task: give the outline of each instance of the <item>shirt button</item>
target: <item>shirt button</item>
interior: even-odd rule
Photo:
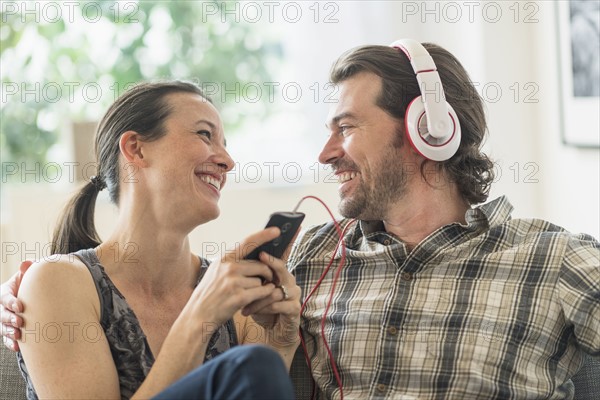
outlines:
[[[401,279],[405,281],[411,281],[413,277],[411,273],[407,272],[403,272],[401,275]]]
[[[390,335],[396,335],[398,332],[397,328],[393,326],[388,327],[388,330],[387,330]]]
[[[383,244],[387,246],[390,245],[391,241],[389,239],[385,239],[383,242]]]
[[[385,392],[387,388],[388,387],[384,384],[378,384],[376,387],[377,391],[381,392]]]

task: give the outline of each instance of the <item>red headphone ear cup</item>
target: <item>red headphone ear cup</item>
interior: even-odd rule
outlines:
[[[408,106],[405,115],[405,127],[406,135],[413,148],[425,158],[435,161],[444,161],[452,157],[456,152],[460,144],[461,136],[461,131],[459,121],[457,116],[451,105],[447,103],[448,111],[451,121],[451,128],[446,137],[438,138],[428,135],[427,130],[427,118],[424,103],[421,96],[417,96]]]

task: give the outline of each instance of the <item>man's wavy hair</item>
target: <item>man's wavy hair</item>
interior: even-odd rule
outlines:
[[[429,43],[422,43],[436,64],[447,100],[457,113],[460,122],[462,133],[461,143],[456,154],[448,160],[438,163],[438,167],[445,170],[450,180],[456,183],[460,194],[470,205],[486,202],[494,176],[493,163],[481,150],[487,128],[482,101],[463,66],[451,53],[437,45]],[[336,84],[346,80],[361,72],[369,72],[378,75],[382,80],[382,89],[376,104],[397,120],[402,121],[398,143],[404,143],[404,118],[407,107],[413,99],[421,94],[414,71],[406,55],[398,49],[387,46],[362,46],[350,50],[342,55],[333,65],[330,75],[331,82]],[[425,180],[424,162],[421,166],[421,174]]]

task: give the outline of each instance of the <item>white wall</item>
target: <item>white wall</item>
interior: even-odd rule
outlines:
[[[290,42],[288,56],[294,66],[288,73],[297,74],[297,81],[325,83],[331,62],[344,50],[363,44],[388,44],[401,37],[412,37],[418,40],[435,42],[447,48],[463,61],[473,80],[489,90],[486,94],[490,136],[485,148],[498,164],[501,177],[492,189],[492,196],[507,194],[515,207],[515,216],[547,219],[575,232],[586,232],[600,238],[600,150],[567,147],[561,141],[559,105],[557,46],[554,2],[469,2],[477,5],[470,17],[468,5],[458,2],[426,2],[433,13],[426,13],[422,2],[340,2],[335,24],[317,24],[304,20],[296,24],[282,24],[279,34]],[[311,194],[320,196],[336,211],[336,185],[322,182],[292,185],[228,184],[221,201],[222,217],[198,229],[191,235],[193,250],[213,255],[263,226],[271,212],[291,209],[302,196]],[[2,280],[6,279],[22,258],[45,255],[44,249],[61,204],[65,201],[71,186],[39,185],[2,186]],[[323,125],[327,111],[327,104],[303,98],[303,102],[293,106],[302,108],[307,116],[301,132],[314,149],[313,160],[325,137]],[[101,235],[109,232],[115,211],[105,198],[100,198],[96,217]],[[326,212],[312,200],[305,203],[301,209],[307,213],[305,226],[327,220]],[[529,83],[539,89],[533,97],[538,103],[526,103],[524,95],[530,93],[524,86]],[[502,15],[498,22],[492,22],[497,5],[501,7]],[[523,19],[532,12],[537,22],[524,23]],[[520,90],[519,100],[515,101],[515,82]],[[519,6],[519,20],[515,22],[515,3]],[[462,17],[457,23],[455,10],[462,10]],[[503,95],[497,97],[493,89],[500,87]],[[524,9],[525,4],[535,4],[535,8]],[[286,140],[280,140],[277,146],[286,146]]]
[[[558,62],[552,62],[558,59],[557,48],[551,45],[538,45],[534,50],[535,70],[544,88],[546,101],[540,103],[535,122],[538,134],[538,140],[544,144],[538,150],[540,166],[543,166],[543,182],[539,185],[540,209],[538,215],[575,232],[585,232],[591,234],[596,238],[600,238],[600,150],[594,149],[576,148],[564,145],[560,139],[560,127],[557,110],[560,99],[556,76],[558,76]],[[555,30],[552,23],[536,26],[532,40],[538,43],[554,43]],[[551,7],[541,7],[541,18],[547,21],[553,21],[555,16]],[[595,115],[590,115],[590,119],[600,121],[600,110],[596,110]]]

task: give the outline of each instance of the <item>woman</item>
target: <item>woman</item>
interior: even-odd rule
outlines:
[[[257,246],[278,236],[277,228],[267,229],[248,237],[240,247],[209,266],[207,261],[191,253],[188,235],[195,227],[218,217],[220,192],[234,163],[226,151],[222,125],[218,112],[197,86],[185,82],[142,83],[124,94],[111,106],[99,125],[96,137],[97,174],[71,201],[54,234],[52,253],[63,255],[32,265],[24,276],[19,291],[19,298],[25,307],[19,358],[21,367],[28,381],[29,397],[74,398],[173,398],[292,397],[291,388],[284,365],[289,366],[298,343],[299,305],[300,291],[281,260],[261,254],[260,261],[247,261],[242,258]],[[97,193],[105,187],[119,211],[116,227],[108,239],[101,242],[95,230],[93,212]],[[243,346],[219,355],[237,344],[251,342],[245,333],[252,331],[252,341],[270,344],[281,356],[261,346]]]

